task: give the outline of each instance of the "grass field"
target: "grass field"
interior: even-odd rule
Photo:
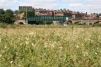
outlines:
[[[17,26],[19,27],[14,27],[0,28],[0,67],[101,67],[101,28],[99,27],[91,27],[87,26],[83,27],[82,26],[78,27],[74,26],[66,26],[68,27],[60,26],[23,26]]]

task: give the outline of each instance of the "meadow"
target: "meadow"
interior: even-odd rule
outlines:
[[[0,67],[101,67],[101,27],[80,26],[79,27],[75,26],[65,26],[67,27],[61,26],[36,26],[32,25],[34,26],[19,26],[13,27],[15,26],[10,27],[0,28]]]

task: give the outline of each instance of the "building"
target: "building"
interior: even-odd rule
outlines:
[[[25,9],[29,10],[33,10],[34,8],[31,7],[33,6],[19,6],[19,10],[27,10]]]
[[[31,6],[19,6],[19,10],[27,10],[25,9],[29,10],[33,10],[35,13],[35,15],[40,16],[67,16],[72,18],[73,19],[89,19],[89,18],[93,19],[97,19],[98,17],[98,15],[94,13],[94,14],[89,15],[89,14],[86,13],[88,12],[84,13],[78,11],[76,12],[77,11],[72,11],[68,9],[64,9],[54,10],[45,9],[41,8],[37,8],[35,9]]]
[[[53,11],[52,10],[48,10],[41,8],[37,9],[36,7],[35,11],[35,15],[42,16],[53,16]]]

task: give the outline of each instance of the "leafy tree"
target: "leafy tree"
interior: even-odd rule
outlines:
[[[17,10],[14,11],[15,14],[19,14],[19,11]]]
[[[10,15],[5,13],[2,17],[2,20],[7,23],[10,24],[14,22],[14,19],[9,16]]]
[[[0,14],[0,20],[2,20],[2,14]]]
[[[5,11],[2,9],[0,9],[0,20],[1,20],[6,23],[10,24],[14,22],[14,18],[13,11],[10,9],[5,10]]]
[[[29,11],[27,11],[27,17],[31,17],[35,16],[35,12],[31,10]],[[26,11],[24,11],[24,17],[22,18],[26,19]]]
[[[9,15],[9,17],[13,18],[14,17],[13,12],[11,9],[7,9],[5,12],[5,14]]]
[[[0,14],[4,14],[5,13],[4,9],[0,9]]]
[[[18,13],[20,14],[26,11],[22,10],[19,10]]]
[[[5,13],[3,9],[0,9],[0,20],[2,20],[2,17],[4,13]]]

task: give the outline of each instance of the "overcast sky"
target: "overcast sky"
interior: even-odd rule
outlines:
[[[89,12],[96,13],[101,13],[101,0],[0,0],[0,8],[7,9],[18,10],[18,6],[31,6],[35,8],[39,8],[54,9],[65,9],[63,8],[69,9],[73,11],[86,12],[91,13]]]

